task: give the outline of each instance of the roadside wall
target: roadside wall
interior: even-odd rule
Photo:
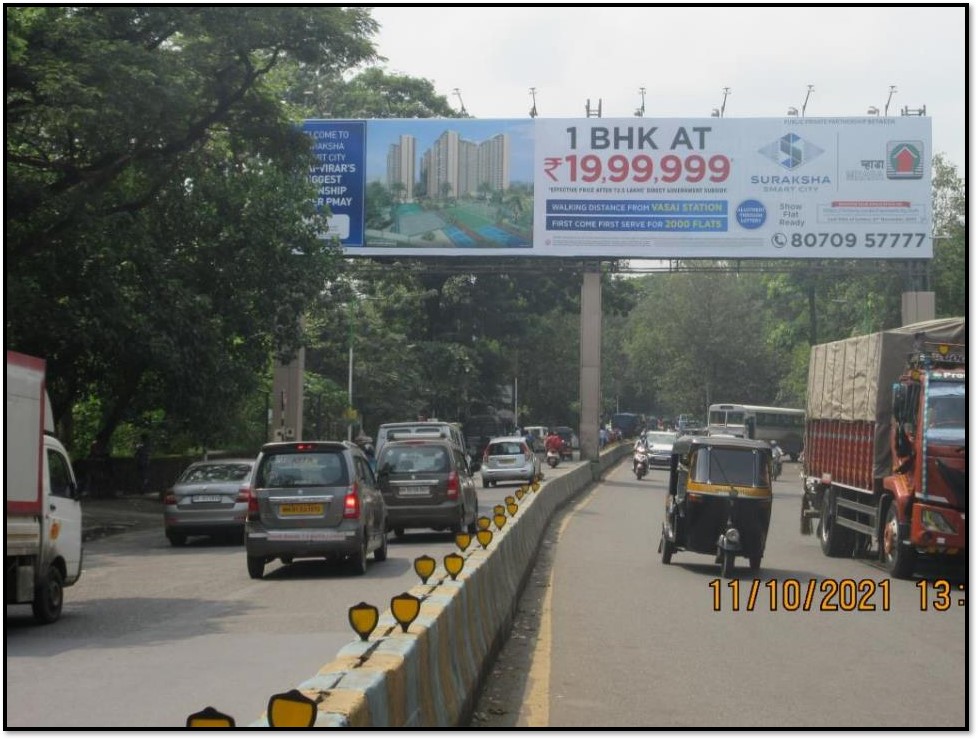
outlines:
[[[599,462],[584,463],[561,477],[543,483],[539,491],[524,496],[516,513],[499,532],[493,524],[494,539],[484,551],[475,539],[464,554],[465,566],[454,582],[440,564],[426,585],[418,584],[408,592],[422,600],[420,614],[405,634],[388,610],[382,614],[377,627],[367,641],[355,640],[340,650],[336,658],[296,688],[319,704],[316,727],[454,727],[466,722],[473,708],[479,686],[510,629],[518,600],[533,564],[541,538],[554,513],[630,452],[630,445],[620,444],[602,451]],[[250,726],[268,727],[266,716]]]

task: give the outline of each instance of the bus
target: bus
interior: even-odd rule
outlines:
[[[708,435],[724,435],[769,441],[775,440],[784,452],[793,461],[797,461],[803,447],[805,420],[805,411],[801,409],[723,403],[710,405],[708,419]]]

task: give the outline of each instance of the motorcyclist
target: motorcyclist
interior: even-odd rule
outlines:
[[[545,440],[545,448],[547,452],[554,451],[560,456],[563,445],[563,440],[555,431],[551,430]]]
[[[644,455],[648,450],[647,431],[643,429],[633,447],[633,473],[636,469],[638,464],[638,455],[641,451]]]
[[[772,453],[772,479],[777,480],[781,473],[783,452],[776,440],[770,440],[770,442]]]

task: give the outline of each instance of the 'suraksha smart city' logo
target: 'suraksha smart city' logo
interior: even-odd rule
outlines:
[[[823,153],[823,149],[803,139],[795,133],[789,133],[768,145],[758,150],[758,152],[790,171],[793,171],[802,165],[812,161]]]
[[[923,141],[916,140],[914,141],[893,141],[887,142],[886,151],[886,179],[923,179]]]

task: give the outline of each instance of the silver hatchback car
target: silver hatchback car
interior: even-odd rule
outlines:
[[[500,482],[522,482],[531,483],[541,477],[540,460],[528,446],[523,437],[514,436],[492,438],[486,446],[480,471],[483,487],[493,486]]]
[[[348,442],[274,442],[263,446],[257,461],[248,493],[248,513],[245,534],[248,574],[255,579],[262,579],[265,563],[278,557],[287,565],[297,558],[348,559],[357,575],[366,573],[368,552],[372,552],[375,562],[387,559],[387,513],[385,504],[366,456],[358,447]]]
[[[249,499],[239,490],[248,483],[255,464],[254,459],[221,459],[195,462],[185,469],[171,488],[164,493],[164,530],[167,538],[173,546],[183,546],[188,536],[211,535],[232,537],[240,543],[244,530]]]

